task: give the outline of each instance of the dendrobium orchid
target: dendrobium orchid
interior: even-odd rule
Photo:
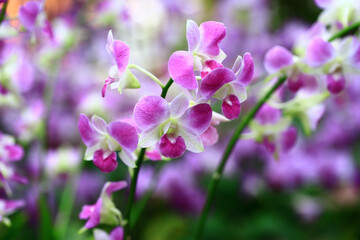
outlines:
[[[186,27],[186,34],[188,45],[188,51],[175,51],[170,57],[168,65],[169,74],[176,83],[185,88],[190,89],[196,89],[198,85],[194,71],[203,71],[203,69],[208,67],[204,64],[208,61],[213,60],[212,64],[221,63],[226,56],[218,45],[222,41],[226,34],[226,29],[223,23],[212,21],[205,22],[198,26],[193,20],[188,20]]]
[[[246,100],[246,86],[249,84],[253,77],[254,71],[254,65],[253,60],[250,53],[245,53],[243,58],[240,56],[237,58],[232,69],[221,67],[215,69],[208,73],[201,82],[200,89],[200,93],[203,100],[207,101],[213,98],[219,99],[223,101],[222,106],[222,111],[225,117],[231,120],[235,119],[239,116],[241,107],[240,103]]]
[[[105,96],[106,89],[109,85],[111,89],[117,89],[121,94],[123,89],[132,89],[141,88],[140,84],[137,79],[133,74],[128,68],[130,55],[130,50],[129,46],[125,43],[119,40],[114,40],[113,35],[111,29],[108,34],[107,40],[106,49],[108,53],[111,57],[114,64],[109,71],[109,77],[105,81],[104,86],[102,90],[102,96]]]
[[[189,107],[189,101],[184,94],[179,94],[170,104],[164,99],[158,96],[148,96],[142,97],[136,105],[134,111],[134,118],[138,127],[142,132],[139,141],[139,146],[144,148],[152,146],[159,142],[160,152],[164,157],[175,158],[180,156],[184,153],[186,149],[192,152],[200,152],[204,150],[200,135],[206,131],[210,125],[212,114],[212,110],[209,104],[205,103],[202,103]]]
[[[128,123],[121,121],[113,121],[108,124],[101,118],[95,115],[94,115],[90,121],[85,114],[80,114],[78,125],[79,125],[79,129],[82,139],[87,147],[85,154],[85,160],[93,160],[94,164],[103,172],[110,172],[115,170],[117,166],[117,152],[119,152],[120,159],[128,166],[132,168],[135,167],[135,159],[132,153],[137,147],[138,141],[138,135],[136,129]]]
[[[94,205],[84,205],[79,215],[79,219],[87,219],[87,221],[83,229],[83,230],[92,228],[96,226],[101,223],[111,225],[117,226],[122,224],[122,217],[121,213],[115,206],[112,200],[112,193],[118,191],[127,187],[127,183],[124,181],[120,181],[116,182],[106,182],[103,188],[100,196],[97,201]]]

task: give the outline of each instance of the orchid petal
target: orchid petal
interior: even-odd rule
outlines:
[[[5,149],[8,153],[9,160],[12,161],[16,161],[20,160],[23,156],[24,155],[24,151],[22,147],[18,145],[7,145],[6,144]]]
[[[335,55],[334,56],[335,51],[334,47],[330,43],[326,41],[321,38],[315,38],[308,46],[306,52],[306,59],[309,65],[313,67],[317,67],[320,66],[333,59]]]
[[[186,147],[186,149],[192,152],[196,153],[203,152],[204,150],[203,144],[200,137],[197,135],[183,128],[179,128],[179,134],[184,140]]]
[[[344,90],[345,86],[345,78],[342,76],[336,78],[332,75],[327,75],[326,78],[327,85],[327,89],[333,94],[338,94]]]
[[[154,145],[158,142],[160,138],[159,134],[160,130],[159,127],[155,127],[157,128],[150,129],[143,132],[142,133],[140,136],[139,141],[139,146],[143,148],[149,147]]]
[[[93,162],[95,166],[99,168],[102,172],[108,173],[114,171],[117,167],[118,163],[117,161],[117,157],[115,152],[112,152],[107,156],[108,153],[101,149],[100,149],[96,151],[95,150]]]
[[[200,33],[198,25],[192,20],[187,20],[186,29],[186,36],[188,44],[188,50],[191,52],[195,50],[199,43],[200,39]]]
[[[214,126],[210,125],[208,129],[201,135],[201,139],[204,145],[207,146],[211,146],[218,142],[219,136],[219,135],[216,128]]]
[[[199,26],[200,36],[200,44],[198,50],[199,51],[207,54],[211,56],[216,56],[220,54],[220,49],[218,45],[224,38],[226,35],[226,29],[223,23],[212,21],[208,21],[203,23]]]
[[[109,51],[117,67],[120,74],[122,74],[126,69],[129,62],[130,54],[130,50],[129,46],[125,43],[121,41],[117,40],[114,40],[109,46]]]
[[[205,99],[209,99],[210,98],[223,86],[227,83],[228,83],[235,80],[236,76],[230,69],[226,68],[217,68],[212,71],[207,75],[205,77],[202,81],[200,86],[200,90],[201,94]]]
[[[194,61],[193,56],[191,52],[181,51],[175,51],[170,57],[168,64],[168,70],[171,77],[174,81],[176,83],[185,88],[190,89],[195,89],[198,87],[194,71]]]
[[[133,151],[137,148],[138,142],[138,135],[135,127],[134,127],[128,123],[119,121],[114,121],[116,122],[110,122],[107,128],[108,131],[110,136],[114,138],[120,145],[123,148],[129,151]]]
[[[172,118],[176,118],[182,116],[189,106],[189,101],[185,94],[183,93],[174,98],[173,100],[170,104],[170,115]]]
[[[185,140],[180,136],[175,137],[170,134],[164,134],[160,139],[159,145],[160,153],[164,156],[170,158],[176,158],[182,156],[186,149]]]
[[[127,183],[126,181],[118,181],[116,182],[107,182],[104,186],[103,191],[110,197],[112,193],[120,190],[126,188],[128,184]]]
[[[278,72],[280,70],[285,67],[293,64],[293,57],[292,53],[283,47],[281,46],[275,46],[268,51],[265,56],[264,62],[264,66],[267,72],[271,74],[272,73]]]
[[[93,115],[93,117],[91,119],[92,126],[98,133],[102,134],[106,134],[107,132],[107,124],[104,119],[103,119],[96,115]]]
[[[238,118],[238,117],[240,113],[241,106],[239,100],[236,95],[231,94],[224,99],[222,106],[222,111],[225,117],[231,120]]]
[[[95,145],[87,147],[84,155],[84,160],[93,160],[93,158],[95,151],[96,151],[100,148],[99,144],[95,144]]]
[[[243,61],[242,56],[238,56],[235,61],[231,70],[237,75],[239,72]]]
[[[136,167],[135,158],[132,154],[124,149],[121,152],[120,150],[119,157],[122,161],[124,163],[129,167],[131,168],[135,168]]]
[[[233,92],[233,94],[236,95],[240,103],[244,102],[247,98],[246,88],[242,83],[238,83],[234,82],[229,84],[231,85]]]
[[[147,130],[151,129],[160,124],[170,117],[170,112],[169,107],[167,101],[159,96],[146,96],[141,98],[136,105],[134,111],[134,118],[137,126],[142,130]]]
[[[29,1],[22,6],[19,11],[19,19],[25,28],[31,31],[34,30],[36,23],[37,16],[39,15],[41,9],[41,5],[39,2],[33,1]]]
[[[288,151],[295,145],[297,137],[297,129],[294,127],[292,126],[286,130],[285,131],[281,133],[280,140],[281,146],[283,151],[286,152]]]
[[[315,0],[316,5],[317,5],[321,8],[325,8],[329,6],[334,0]]]
[[[93,128],[90,124],[90,122],[87,116],[83,114],[80,114],[78,122],[78,126],[81,137],[86,146],[89,147],[97,143],[98,141],[100,136]]]
[[[260,109],[256,115],[255,117],[258,122],[263,125],[270,124],[274,124],[278,122],[281,118],[281,111],[278,109],[274,108],[267,104],[264,104]]]
[[[183,127],[188,130],[192,131],[194,133],[199,135],[203,133],[209,126],[211,121],[212,115],[212,110],[209,104],[205,103],[201,103],[201,104],[194,105],[194,106],[188,109],[180,119],[180,121]]]
[[[111,231],[110,236],[110,240],[124,240],[124,231],[122,227],[116,227],[115,229]]]
[[[254,73],[254,64],[253,59],[250,53],[245,53],[244,56],[243,61],[237,80],[246,86],[249,84],[253,77]]]

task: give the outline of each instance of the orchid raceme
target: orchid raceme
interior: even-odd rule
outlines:
[[[141,98],[134,108],[134,118],[138,127],[140,128],[142,132],[139,139],[139,146],[144,148],[152,146],[159,142],[160,152],[163,156],[173,158],[179,157],[184,153],[186,149],[192,152],[200,152],[204,150],[200,135],[206,131],[210,124],[212,113],[211,106],[205,103],[196,104],[190,107],[189,102],[185,94],[179,94],[170,104],[163,98],[156,96],[146,96]]]
[[[112,193],[118,191],[127,187],[127,183],[124,181],[120,181],[116,182],[108,182],[104,185],[100,196],[97,201],[94,205],[86,205],[82,207],[82,211],[80,212],[79,217],[81,219],[87,220],[83,230],[92,228],[96,227],[99,223],[115,226],[122,224],[122,217],[121,213],[115,206],[112,200]]]
[[[253,60],[250,53],[245,53],[244,60],[240,55],[236,60],[232,69],[221,67],[217,68],[213,70],[205,76],[201,83],[200,88],[200,93],[203,100],[207,101],[212,98],[219,99],[223,101],[222,106],[222,111],[225,117],[231,120],[236,119],[240,113],[240,103],[246,100],[246,86],[249,84],[253,77],[254,71],[254,65]]]
[[[169,74],[176,83],[187,89],[196,89],[198,86],[194,71],[202,71],[207,68],[206,63],[208,61],[214,60],[214,64],[220,64],[226,56],[223,51],[219,47],[219,43],[222,41],[226,34],[226,29],[223,23],[211,21],[205,22],[198,26],[193,20],[188,20],[186,27],[186,34],[188,45],[188,51],[177,51],[172,54],[169,60],[168,65]]]
[[[114,65],[110,68],[109,73],[109,77],[105,81],[104,86],[102,90],[102,95],[104,98],[107,87],[110,86],[111,89],[118,89],[119,93],[122,93],[122,90],[127,88],[132,89],[141,87],[140,84],[134,74],[128,69],[130,54],[130,50],[129,46],[125,43],[119,40],[114,40],[113,35],[111,29],[108,34],[107,39],[106,49],[111,58]]]
[[[101,118],[95,115],[89,120],[84,114],[80,114],[79,121],[78,120],[79,129],[82,139],[87,147],[85,154],[85,160],[93,160],[94,164],[103,172],[110,172],[115,170],[118,164],[117,159],[118,152],[121,160],[128,166],[132,168],[135,167],[135,158],[132,152],[137,148],[138,140],[138,135],[136,129],[128,123],[121,121],[113,121],[108,124]]]

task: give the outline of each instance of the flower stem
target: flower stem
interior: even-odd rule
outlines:
[[[360,27],[360,22],[357,22],[343,29],[334,35],[330,38],[327,40],[330,42],[334,40],[345,36],[354,31]]]
[[[129,197],[125,214],[125,219],[127,222],[125,226],[124,225],[125,236],[125,240],[130,240],[131,238],[131,212],[132,208],[135,198],[136,189],[139,172],[142,164],[144,160],[146,148],[141,148],[138,158],[136,162],[136,168],[134,168],[134,172],[131,176],[131,183],[130,188]],[[174,81],[170,78],[166,85],[162,87],[163,91],[162,89],[161,97],[165,99],[167,93],[169,89],[173,82]]]
[[[254,107],[244,118],[244,119],[237,128],[229,141],[225,151],[221,160],[217,168],[212,177],[209,188],[208,193],[205,204],[201,213],[201,215],[195,231],[195,239],[200,240],[202,236],[206,221],[208,215],[212,204],[214,199],[215,193],[218,187],[219,182],[222,176],[225,165],[240,135],[248,125],[257,113],[262,106],[270,97],[285,81],[287,77],[282,75],[278,80],[271,88],[259,101]]]
[[[137,65],[133,64],[129,64],[128,67],[130,69],[132,68],[137,70],[141,72],[153,80],[162,88],[164,88],[164,86],[160,80],[154,75],[148,71],[141,67]]]
[[[7,6],[8,6],[8,1],[5,1],[2,8],[0,15],[0,26],[1,24],[5,18]]]

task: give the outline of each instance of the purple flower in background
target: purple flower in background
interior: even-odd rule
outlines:
[[[89,229],[94,227],[101,223],[112,225],[119,225],[122,221],[120,212],[115,206],[112,200],[112,193],[118,191],[127,187],[127,183],[124,181],[120,181],[116,182],[109,182],[105,183],[100,196],[97,201],[94,205],[84,205],[78,217],[87,221],[84,227],[85,229]]]
[[[41,13],[42,9],[41,3],[36,1],[30,1],[28,2],[27,2],[20,8],[19,13],[19,18],[20,22],[24,25],[24,27],[30,31],[33,31],[35,28],[37,23],[38,15]]]
[[[124,238],[124,231],[122,227],[116,227],[109,234],[104,231],[99,229],[95,229],[94,232],[94,239],[97,240],[123,240]]]
[[[16,161],[21,160],[24,154],[23,148],[15,143],[15,138],[10,135],[7,135],[0,132],[0,161],[7,163],[8,162]]]
[[[225,57],[225,55],[221,50],[218,45],[222,41],[226,34],[226,29],[223,23],[211,21],[205,22],[198,26],[193,20],[187,20],[186,34],[188,45],[188,51],[175,51],[170,57],[168,65],[169,74],[176,83],[185,88],[190,89],[196,89],[198,86],[194,71],[202,71],[206,61],[210,60],[214,60],[220,64]]]
[[[202,98],[207,101],[211,98],[219,99],[223,101],[222,106],[222,111],[225,117],[231,120],[235,119],[239,116],[240,112],[240,103],[246,100],[246,86],[249,84],[253,77],[254,71],[254,65],[253,60],[250,53],[245,53],[243,58],[239,56],[236,60],[232,69],[222,67],[214,69],[208,74],[204,78],[201,83],[200,87],[200,91]]]
[[[25,204],[24,200],[14,200],[0,199],[0,222],[2,222],[9,226],[10,224],[10,220],[6,217],[11,214],[18,209],[23,207]]]
[[[211,119],[212,113],[210,105],[202,103],[189,107],[189,101],[184,94],[180,94],[170,103],[158,96],[148,96],[142,97],[136,105],[134,111],[134,118],[138,127],[142,132],[140,136],[139,143],[140,147],[149,147],[159,143],[160,152],[163,156],[173,158],[179,157],[184,153],[186,149],[192,152],[200,152],[204,150],[200,135],[209,127]]]
[[[110,172],[115,170],[117,166],[117,155],[116,151],[120,151],[119,156],[126,165],[130,167],[135,167],[135,160],[132,152],[137,148],[138,140],[138,135],[136,129],[128,123],[120,121],[113,121],[108,124],[101,118],[95,115],[94,115],[90,121],[85,114],[80,114],[78,125],[81,136],[83,141],[87,147],[85,154],[85,160],[93,160],[94,164],[103,172]]]

